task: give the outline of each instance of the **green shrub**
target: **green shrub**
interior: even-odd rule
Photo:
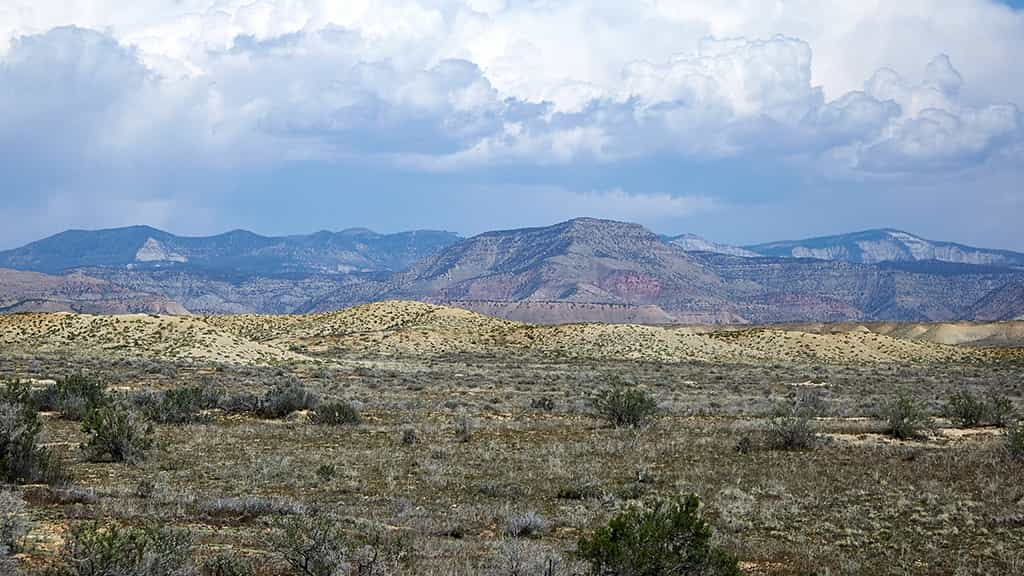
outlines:
[[[145,454],[153,445],[152,435],[153,431],[151,424],[135,412],[121,404],[111,404],[95,410],[83,421],[83,431],[90,435],[83,448],[90,460],[95,461],[112,460],[116,462],[138,463],[145,458]]]
[[[51,573],[60,576],[189,576],[195,573],[192,563],[192,536],[187,532],[168,528],[154,524],[143,527],[126,527],[98,522],[88,522],[73,526],[66,535],[60,562]]]
[[[142,402],[142,410],[146,417],[155,422],[169,424],[189,424],[208,421],[210,419],[202,414],[202,410],[217,406],[217,398],[212,398],[199,386],[189,386],[165,391]]]
[[[231,414],[254,413],[260,412],[261,398],[251,393],[241,393],[241,394],[225,396],[221,397],[218,402],[218,407],[225,412]]]
[[[419,435],[416,429],[412,427],[407,427],[402,430],[400,441],[401,440],[402,445],[411,446],[416,444],[420,442]]]
[[[3,489],[0,493],[0,558],[7,557],[18,551],[21,538],[28,532],[29,522],[24,515],[26,508],[25,502],[18,493]]]
[[[0,388],[0,401],[12,404],[33,405],[33,391],[30,383],[18,380],[9,380],[3,382]]]
[[[285,384],[277,385],[270,389],[261,400],[258,411],[265,418],[283,418],[294,412],[302,410],[313,410],[317,407],[319,400],[316,394],[310,391],[298,382],[290,382]]]
[[[0,481],[8,483],[27,483],[44,482],[48,484],[62,484],[66,479],[66,472],[61,462],[46,448],[39,443],[42,426],[36,411],[27,405],[11,403],[0,401]]]
[[[386,576],[403,573],[402,567],[407,558],[408,545],[400,535],[392,534],[386,530],[370,529],[361,534],[350,533],[345,530],[335,517],[323,513],[316,513],[284,522],[274,545],[290,568],[292,574],[303,576],[335,576],[349,574],[360,576]]]
[[[204,576],[254,576],[256,572],[253,564],[249,561],[233,555],[225,554],[220,554],[213,558],[209,559],[204,563],[200,572]]]
[[[74,420],[83,420],[93,411],[109,403],[110,399],[106,391],[105,385],[98,380],[84,375],[74,375],[58,380],[53,389],[52,398],[54,404],[51,409],[58,411],[65,419]]]
[[[332,402],[319,405],[310,420],[315,424],[326,425],[357,425],[361,423],[362,419],[359,411],[353,403],[343,401],[338,402]]]
[[[553,412],[557,406],[553,398],[547,397],[539,397],[531,399],[530,404],[531,409],[542,412]]]
[[[508,537],[521,538],[534,538],[540,536],[547,530],[548,524],[545,518],[535,511],[526,511],[528,512],[512,513],[507,515],[505,519],[503,530],[503,534]]]
[[[1003,442],[1005,451],[1011,459],[1019,461],[1024,461],[1024,423],[1020,422],[1014,422],[1007,426]]]
[[[608,525],[597,530],[592,536],[581,538],[577,547],[578,556],[590,564],[590,573],[596,576],[624,575],[639,576],[740,576],[737,560],[727,552],[711,544],[712,530],[702,516],[699,499],[694,495],[672,499],[651,501],[642,506],[634,506],[611,519]]]
[[[322,514],[316,514],[311,517],[289,521],[284,524],[277,546],[293,573],[305,576],[333,576],[346,573],[350,566],[349,560],[350,546],[349,537],[332,517]]]
[[[657,414],[658,407],[655,398],[649,393],[641,389],[617,385],[600,392],[593,398],[592,405],[597,415],[615,427],[643,427]]]
[[[882,416],[886,423],[885,431],[889,435],[897,439],[905,440],[925,438],[929,430],[933,427],[931,418],[914,398],[906,394],[901,394],[884,406]]]
[[[1015,421],[1016,415],[1012,401],[1006,395],[996,391],[991,391],[986,398],[986,409],[988,422],[993,426],[1002,427],[1006,427]]]
[[[466,414],[460,414],[456,417],[454,429],[455,436],[458,442],[462,443],[466,443],[470,442],[476,430],[477,426],[473,418],[472,418]]]
[[[802,450],[814,448],[818,445],[820,439],[812,424],[812,420],[819,412],[818,403],[806,397],[795,399],[790,405],[778,407],[769,421],[765,434],[765,441],[768,448],[774,450]]]
[[[948,399],[944,408],[944,413],[953,423],[962,428],[970,428],[980,426],[987,419],[987,405],[968,390],[962,390],[954,393]]]

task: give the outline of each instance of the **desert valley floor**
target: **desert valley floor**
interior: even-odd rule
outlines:
[[[0,378],[7,381],[4,399],[38,397],[41,443],[64,468],[59,482],[25,482],[14,489],[26,504],[17,517],[24,526],[14,563],[27,574],[42,574],[66,553],[69,534],[94,520],[127,528],[159,524],[189,535],[193,563],[205,574],[235,574],[224,566],[246,565],[256,574],[294,574],[283,543],[306,519],[330,514],[352,542],[351,558],[372,557],[364,574],[493,575],[585,574],[576,543],[628,506],[658,496],[696,493],[719,546],[738,558],[744,574],[815,575],[866,574],[987,575],[1024,573],[1024,462],[1012,451],[1008,413],[1024,411],[1024,322],[981,324],[905,324],[684,327],[588,324],[537,326],[490,318],[463,310],[408,302],[384,302],[336,312],[304,316],[91,316],[61,313],[0,316]],[[87,429],[60,400],[72,376],[102,384],[103,394],[151,416],[153,445],[130,464],[89,457]],[[595,409],[603,390],[638,390],[658,403],[642,426],[614,426]],[[168,391],[185,389],[197,394],[182,419],[169,418]],[[970,420],[959,410],[967,400],[998,405],[1001,417]],[[892,437],[893,411],[901,405],[920,428],[904,438]],[[342,405],[338,419],[322,416]]]

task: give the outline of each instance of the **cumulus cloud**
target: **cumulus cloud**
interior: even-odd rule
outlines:
[[[1024,145],[1021,113],[1013,103],[1024,96],[1024,71],[1018,55],[1024,48],[1024,17],[986,0],[967,0],[938,12],[925,0],[881,4],[802,0],[778,4],[750,0],[714,6],[688,0],[640,2],[557,0],[541,3],[498,0],[215,0],[148,0],[131,3],[98,0],[88,3],[12,0],[0,8],[0,167],[22,193],[51,199],[76,188],[122,187],[108,198],[134,196],[145,206],[160,206],[165,220],[185,188],[216,189],[226,174],[254,174],[302,162],[341,167],[356,164],[416,172],[471,174],[487,169],[606,166],[643,159],[708,162],[724,158],[797,163],[808,173],[846,180],[951,171],[1020,158]],[[579,198],[627,213],[626,203],[681,215],[699,203],[677,189],[649,196],[613,191]],[[618,191],[616,181],[596,188]],[[963,29],[985,30],[964,37]]]

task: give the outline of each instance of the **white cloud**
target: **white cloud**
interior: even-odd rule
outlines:
[[[366,164],[449,173],[473,172],[484,168],[577,166],[581,169],[641,158],[703,161],[729,157],[798,163],[807,174],[851,180],[961,171],[996,161],[1009,165],[1024,156],[1024,124],[1015,103],[1024,99],[1024,17],[986,0],[964,0],[938,9],[924,0],[889,2],[816,1],[712,3],[684,0],[522,2],[501,0],[168,0],[64,2],[53,0],[8,0],[0,10],[0,167],[24,194],[60,195],[88,189],[86,197],[124,203],[129,194],[99,191],[110,181],[130,182],[139,206],[162,206],[164,221],[174,208],[160,203],[182,184],[165,173],[253,173],[298,162]],[[688,214],[709,208],[708,199],[621,193],[615,181],[596,186],[609,192],[565,196],[573,210],[604,206],[597,215],[648,220],[659,214]]]

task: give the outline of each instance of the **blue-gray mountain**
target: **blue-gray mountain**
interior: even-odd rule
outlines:
[[[927,261],[931,260],[963,264],[1024,266],[1024,254],[1003,250],[984,249],[954,243],[928,240],[900,230],[882,229],[842,235],[820,237],[802,240],[775,242],[743,247],[744,250],[763,256],[805,258],[866,263]]]
[[[737,248],[688,237],[661,237],[638,225],[604,220],[578,219],[548,227],[490,232],[466,240],[442,231],[383,235],[361,230],[278,238],[235,232],[209,238],[183,238],[145,227],[91,232],[67,232],[0,255],[0,267],[93,278],[85,300],[55,290],[49,301],[39,288],[21,305],[17,293],[0,294],[8,311],[63,308],[89,311],[153,309],[173,310],[170,301],[194,313],[254,312],[291,313],[323,311],[371,301],[400,298],[454,304],[498,316],[540,322],[595,321],[620,322],[712,322],[1002,320],[1024,316],[1024,256],[1010,252],[978,249],[945,243],[922,241],[895,231],[879,231],[796,243]],[[150,299],[151,305],[94,305],[96,291],[105,286],[126,297]],[[818,250],[816,259],[799,250]]]
[[[13,250],[0,252],[0,268],[7,268],[57,274],[73,269],[96,267],[111,268],[197,270],[236,275],[337,274],[355,272],[404,270],[417,261],[458,241],[459,237],[454,233],[434,231],[416,231],[385,235],[362,229],[351,229],[338,232],[319,232],[309,235],[268,237],[241,230],[210,237],[183,237],[145,226],[94,231],[70,230]]]

